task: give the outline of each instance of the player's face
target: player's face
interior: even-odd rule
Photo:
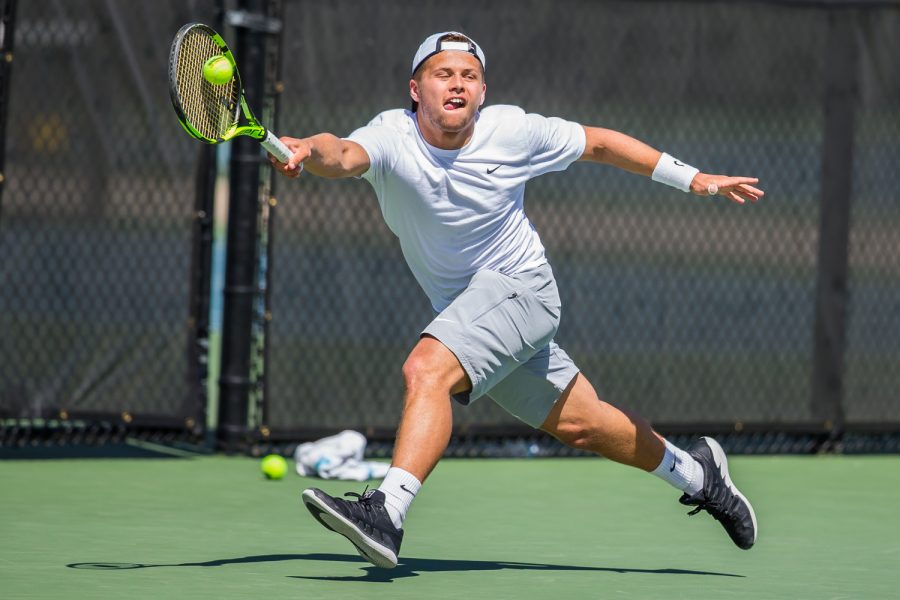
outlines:
[[[469,53],[454,51],[444,51],[428,59],[421,68],[419,77],[410,81],[410,92],[413,99],[419,103],[418,112],[428,126],[435,128],[444,134],[458,134],[474,126],[474,119],[479,107],[483,103],[486,90],[481,65],[477,58]]]

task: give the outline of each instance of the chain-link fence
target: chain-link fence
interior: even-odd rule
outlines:
[[[852,194],[848,254],[846,313],[846,347],[840,349],[837,391],[847,427],[900,429],[896,389],[900,387],[900,204],[891,184],[900,158],[900,72],[891,63],[900,53],[900,7],[896,3],[734,2],[610,2],[523,0],[436,2],[340,0],[284,0],[279,135],[348,134],[382,110],[408,106],[407,84],[412,53],[427,34],[454,28],[473,36],[487,52],[487,104],[513,103],[534,112],[623,131],[711,172],[759,176],[768,196],[753,208],[693,197],[611,168],[584,164],[534,180],[526,191],[528,213],[540,233],[559,282],[564,314],[558,338],[606,400],[641,413],[671,432],[747,427],[756,431],[829,430],[816,406],[816,334],[844,321],[822,319],[821,292],[844,285],[822,277],[819,249],[828,132],[829,41],[836,20],[851,28],[857,51],[853,93]],[[31,0],[18,2],[0,213],[0,416],[6,433],[27,421],[84,419],[114,427],[156,423],[197,434],[204,426],[203,353],[210,240],[197,247],[198,210],[194,207],[198,181],[210,182],[216,165],[180,130],[170,108],[164,79],[169,42],[180,25],[193,19],[213,23],[220,1],[128,3],[111,0]],[[373,191],[363,180],[330,181],[306,176],[295,182],[279,181],[270,238],[256,274],[271,305],[254,307],[268,345],[254,348],[252,405],[248,425],[266,424],[284,440],[353,427],[388,439],[402,411],[401,365],[433,314],[380,215]],[[454,413],[462,430],[522,433],[515,421],[486,398]],[[773,436],[764,444],[767,451],[809,451],[809,443]],[[492,447],[501,454],[530,441],[519,437]]]
[[[844,404],[848,423],[885,423],[889,427],[900,422],[900,278],[900,198],[895,183],[900,162],[900,72],[893,63],[900,54],[900,6],[895,5],[893,10],[860,12],[860,91],[853,154],[853,185],[849,250],[850,288]]]
[[[854,172],[844,408],[848,422],[900,422],[896,390],[900,388],[900,206],[891,181],[900,159],[900,72],[890,64],[900,53],[900,6],[866,3],[858,8],[809,3],[772,3],[520,1],[434,3],[294,0],[285,4],[284,81],[279,133],[299,136],[328,131],[344,136],[382,110],[408,106],[409,63],[416,46],[431,32],[457,28],[475,38],[487,52],[487,104],[513,103],[529,111],[623,131],[711,172],[759,176],[767,197],[753,208],[696,198],[613,169],[583,164],[534,180],[526,191],[526,209],[540,232],[557,275],[563,301],[563,321],[557,338],[609,402],[639,411],[660,425],[763,424],[774,428],[821,427],[812,408],[813,348],[825,116],[826,47],[831,16],[853,20],[859,50]],[[430,306],[405,266],[397,242],[384,225],[372,189],[363,181],[328,181],[306,176],[297,183],[280,183],[269,364],[269,425],[288,430],[352,427],[390,432],[402,409],[401,365],[431,317]],[[510,426],[514,420],[486,399],[454,413],[458,426]]]
[[[213,0],[145,2],[30,0],[17,3],[7,134],[7,156],[0,229],[0,417],[13,438],[20,422],[90,423],[90,440],[115,430],[140,425],[179,428],[191,435],[204,428],[205,390],[201,389],[189,300],[196,170],[199,145],[185,136],[173,116],[165,83],[169,43],[180,24],[199,16],[208,19],[215,9]]]

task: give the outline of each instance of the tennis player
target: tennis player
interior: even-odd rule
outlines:
[[[418,491],[444,452],[451,434],[451,398],[465,405],[485,395],[523,422],[549,433],[566,444],[654,474],[683,492],[679,502],[711,513],[739,548],[750,549],[757,539],[757,521],[751,505],[730,479],[726,455],[716,441],[704,436],[682,450],[658,435],[644,419],[603,402],[567,353],[554,342],[562,309],[553,274],[540,239],[523,209],[525,183],[546,172],[563,170],[577,160],[609,164],[700,196],[722,196],[736,203],[755,202],[763,196],[755,178],[709,175],[622,133],[528,113],[515,106],[498,105],[480,109],[485,100],[485,54],[478,44],[458,32],[429,35],[414,54],[409,85],[412,110],[387,110],[343,140],[327,132],[303,139],[281,138],[294,154],[285,165],[269,157],[278,170],[292,179],[303,170],[325,178],[362,177],[373,186],[388,227],[398,236],[405,259],[436,312],[404,364],[405,398],[391,467],[381,486],[347,501],[311,487],[302,493],[303,502],[322,525],[348,538],[363,557],[379,567],[396,567],[403,534],[402,524]]]

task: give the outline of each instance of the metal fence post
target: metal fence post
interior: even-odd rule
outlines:
[[[257,289],[258,188],[263,164],[259,142],[242,136],[233,141],[230,163],[230,196],[227,238],[224,310],[218,434],[219,448],[228,451],[238,450],[248,435],[248,401],[251,382],[250,374],[251,336],[253,321],[253,304]],[[266,14],[267,0],[239,0],[237,13],[242,19],[235,18],[235,13],[226,14],[226,22],[235,27],[235,42],[233,46],[247,101],[251,107],[259,107],[264,94],[266,32],[247,16],[259,17]]]
[[[846,337],[846,312],[848,301],[848,245],[850,224],[854,131],[854,115],[858,92],[857,12],[852,9],[839,7],[829,10],[825,86],[825,125],[822,170],[817,282],[815,296],[813,371],[811,413],[833,440],[839,438],[843,431],[844,360]]]
[[[2,193],[5,182],[6,127],[6,118],[9,95],[11,71],[11,65],[13,58],[15,12],[16,0],[6,0],[0,8],[0,208],[2,208]]]

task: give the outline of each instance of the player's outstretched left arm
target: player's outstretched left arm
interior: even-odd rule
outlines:
[[[579,160],[609,164],[628,171],[646,176],[697,195],[722,195],[739,204],[747,202],[756,203],[765,193],[754,185],[758,183],[758,178],[705,174],[675,159],[626,134],[607,129],[585,126],[586,140],[585,151]]]

